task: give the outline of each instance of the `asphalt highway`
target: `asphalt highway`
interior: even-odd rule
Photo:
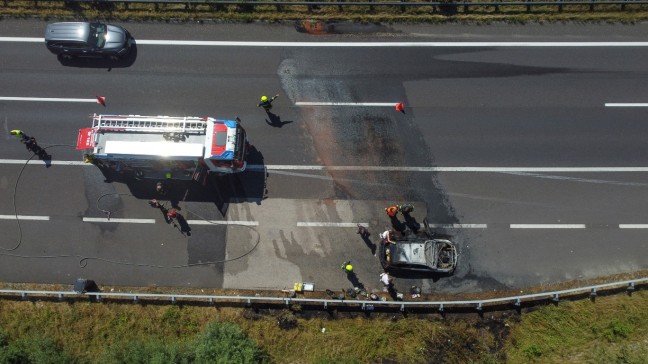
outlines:
[[[431,278],[398,275],[395,286],[403,291],[416,284],[426,291],[463,292],[524,287],[647,269],[648,213],[645,208],[648,183],[646,107],[610,107],[609,103],[648,103],[646,66],[648,47],[645,43],[648,25],[414,26],[375,26],[337,25],[338,34],[315,36],[297,32],[293,26],[254,24],[123,24],[139,42],[131,56],[120,62],[87,59],[61,62],[40,42],[17,38],[41,38],[46,22],[6,20],[0,22],[0,112],[4,133],[0,149],[0,281],[13,282],[72,283],[77,276],[96,280],[100,285],[169,286],[282,289],[300,281],[313,282],[318,290],[350,286],[339,264],[350,259],[361,283],[378,290],[381,267],[369,246],[355,233],[355,223],[367,224],[373,244],[390,223],[383,209],[391,203],[414,202],[416,220],[427,219],[438,234],[449,237],[460,249],[459,265],[452,276]],[[94,166],[81,164],[81,153],[74,148],[78,128],[90,127],[92,113],[188,116],[240,117],[254,149],[249,162],[252,167],[244,174],[213,178],[209,190],[177,184],[174,196],[191,230],[189,235],[165,223],[159,212],[145,204],[155,193],[151,183],[126,184],[107,180]],[[36,137],[52,156],[52,162],[24,163],[32,156],[7,131],[18,128]],[[271,121],[256,105],[261,95],[280,94],[272,109],[279,118]],[[35,98],[89,99],[106,96],[106,107],[90,102],[43,102]],[[168,41],[234,41],[228,44],[177,44]],[[393,109],[397,102],[405,103],[404,114]],[[366,46],[372,42],[388,42],[392,46]],[[308,43],[340,42],[325,47]],[[406,45],[412,42],[428,42],[420,46]],[[24,101],[2,99],[21,96]]]

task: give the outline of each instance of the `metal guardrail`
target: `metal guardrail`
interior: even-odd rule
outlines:
[[[648,284],[648,278],[635,279],[563,290],[497,298],[476,300],[430,301],[385,301],[305,298],[275,297],[198,295],[177,294],[130,293],[96,292],[80,293],[73,291],[14,290],[0,290],[0,299],[8,296],[19,296],[23,299],[34,298],[42,296],[49,297],[57,297],[60,301],[67,297],[89,297],[98,302],[105,298],[112,298],[116,299],[127,298],[137,303],[144,299],[162,299],[171,304],[175,304],[180,300],[187,302],[198,302],[230,304],[244,303],[250,305],[254,303],[267,304],[277,303],[289,306],[293,304],[314,304],[321,305],[323,309],[327,309],[331,306],[372,310],[376,307],[399,308],[402,312],[407,308],[419,308],[436,309],[441,312],[448,308],[468,308],[472,307],[478,312],[491,305],[512,305],[519,308],[525,302],[548,300],[558,303],[561,296],[581,294],[589,292],[589,297],[595,297],[598,291],[618,289],[624,286],[628,292],[634,291],[636,285]]]
[[[589,6],[591,11],[595,6],[608,5],[620,6],[623,10],[627,5],[648,5],[648,0],[592,0],[588,1],[578,0],[560,0],[548,1],[544,0],[536,1],[480,1],[473,2],[469,1],[455,1],[451,0],[443,1],[416,2],[402,1],[346,1],[342,0],[322,1],[271,1],[263,0],[259,1],[237,0],[65,0],[64,3],[82,3],[105,4],[115,3],[126,4],[154,4],[155,6],[167,4],[183,4],[187,6],[204,5],[215,6],[236,5],[244,7],[271,6],[281,7],[300,6],[316,7],[337,6],[341,9],[346,6],[365,6],[374,7],[378,6],[397,7],[404,9],[408,7],[423,7],[427,6],[449,8],[462,8],[467,13],[471,7],[494,7],[497,12],[501,7],[516,6],[524,6],[529,12],[531,7],[544,6],[556,6],[560,11],[565,6]],[[61,0],[34,0],[35,3],[42,2],[61,2]]]

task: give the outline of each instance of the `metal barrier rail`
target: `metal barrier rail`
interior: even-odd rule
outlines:
[[[143,299],[149,298],[156,299],[164,299],[175,305],[180,299],[191,302],[226,303],[234,304],[239,303],[282,303],[288,306],[292,304],[320,304],[325,310],[330,306],[343,306],[349,308],[359,308],[364,311],[379,306],[391,308],[396,307],[403,311],[407,308],[435,308],[441,312],[448,308],[459,308],[472,307],[479,311],[489,305],[503,305],[510,304],[519,308],[523,302],[550,299],[555,302],[559,302],[561,296],[579,294],[589,292],[590,297],[596,296],[598,291],[617,289],[625,285],[628,292],[634,291],[636,285],[648,284],[648,278],[635,279],[563,290],[490,299],[457,301],[391,301],[349,300],[307,298],[271,297],[243,296],[224,296],[202,295],[171,294],[131,293],[112,293],[96,292],[80,293],[73,291],[7,290],[0,290],[0,299],[5,295],[19,296],[23,299],[40,296],[55,297],[61,300],[67,297],[89,297],[99,301],[105,298],[122,298],[126,297],[136,303]]]
[[[532,6],[557,6],[560,10],[565,6],[588,6],[592,8],[598,5],[617,5],[623,7],[630,5],[648,5],[648,0],[602,0],[598,1],[594,0],[586,1],[581,0],[527,1],[495,1],[491,2],[483,1],[472,2],[468,1],[441,1],[419,2],[397,1],[352,1],[334,0],[329,2],[319,1],[271,1],[263,0],[259,1],[211,0],[65,0],[64,3],[88,3],[103,4],[108,3],[141,4],[184,4],[188,6],[199,5],[209,5],[213,6],[236,5],[249,7],[264,6],[336,6],[342,7],[347,6],[391,6],[404,8],[411,7],[431,6],[436,7],[463,7],[467,12],[470,7],[477,7],[481,6],[498,8],[508,6],[526,6],[528,11]],[[61,2],[61,0],[34,0],[35,3],[42,2]],[[5,0],[5,4],[9,1]]]

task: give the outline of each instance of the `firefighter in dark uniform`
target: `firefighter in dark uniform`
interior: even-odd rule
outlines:
[[[272,109],[272,102],[279,96],[278,94],[269,99],[267,96],[263,96],[261,97],[261,101],[259,102],[258,107],[260,107],[264,108],[265,111],[268,112]]]

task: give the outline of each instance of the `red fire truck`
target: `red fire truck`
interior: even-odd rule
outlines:
[[[245,171],[246,165],[247,142],[245,130],[240,126],[240,120],[221,120],[209,117],[181,117],[125,115],[101,115],[93,114],[92,119],[92,127],[78,130],[77,149],[87,150],[86,161],[111,168],[118,172],[129,170],[133,172],[137,178],[172,179],[194,179],[202,182],[208,173],[228,174]]]

